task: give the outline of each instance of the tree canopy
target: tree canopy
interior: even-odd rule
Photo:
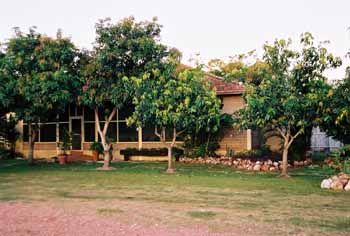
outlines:
[[[50,116],[59,112],[63,111],[67,104],[74,102],[75,95],[74,94],[80,86],[80,81],[77,75],[77,66],[79,59],[79,52],[69,38],[63,38],[59,31],[56,39],[45,36],[35,31],[32,27],[28,33],[23,33],[17,29],[13,38],[9,39],[6,44],[5,55],[2,60],[2,69],[1,84],[6,85],[5,89],[0,96],[8,96],[10,93],[12,101],[6,102],[11,105],[8,110],[15,113],[18,119],[22,119],[28,123],[30,133],[29,138],[31,147],[29,157],[29,162],[33,162],[33,151],[36,132],[38,128],[38,123],[45,123]]]
[[[324,105],[322,110],[322,114],[320,122],[320,126],[322,130],[326,131],[328,135],[340,141],[345,144],[350,144],[350,88],[350,78],[348,72],[346,78],[336,84],[330,88],[325,100]]]
[[[203,127],[207,130],[213,129],[215,132],[218,128],[220,120],[220,103],[212,86],[203,73],[200,68],[188,70],[188,69],[176,71],[176,63],[163,73],[158,70],[153,71],[155,78],[144,77],[135,79],[136,89],[135,97],[133,101],[135,105],[135,110],[132,117],[128,118],[128,123],[142,127],[146,124],[152,123],[155,127],[155,133],[164,144],[166,140],[167,129],[171,130],[170,135],[171,141],[168,147],[168,168],[167,172],[171,173],[175,170],[173,163],[171,151],[176,141],[177,137],[183,133],[202,129]]]
[[[83,76],[85,78],[82,97],[82,103],[92,108],[95,112],[96,121],[102,120],[106,121],[102,129],[99,121],[97,127],[105,153],[105,162],[104,167],[109,169],[109,163],[110,157],[107,153],[111,146],[106,136],[110,121],[112,120],[116,113],[117,109],[121,109],[127,104],[131,104],[132,96],[134,92],[130,78],[135,77],[140,78],[150,73],[156,69],[162,71],[164,62],[170,53],[169,48],[160,43],[160,37],[161,27],[155,18],[150,21],[137,22],[133,17],[128,17],[114,24],[110,19],[101,20],[96,25],[96,38],[93,51],[89,54],[89,62],[86,66]],[[111,109],[105,110],[106,101],[111,103]],[[105,114],[101,118],[99,113]]]
[[[251,84],[247,85],[244,97],[247,105],[238,114],[240,125],[246,128],[260,128],[269,127],[278,132],[284,141],[283,148],[283,165],[282,176],[286,176],[287,172],[288,150],[293,141],[308,128],[317,125],[317,120],[323,105],[323,100],[328,92],[328,87],[324,73],[325,69],[335,68],[341,65],[341,60],[330,53],[327,50],[322,44],[315,46],[312,34],[306,33],[301,36],[300,41],[302,49],[299,51],[290,49],[291,41],[281,40],[276,40],[273,45],[265,44],[263,60],[271,68],[271,73],[266,74],[259,85]]]

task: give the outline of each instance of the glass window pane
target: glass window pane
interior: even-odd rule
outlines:
[[[126,124],[126,122],[119,122],[119,141],[122,142],[137,142],[138,140],[138,133],[135,127],[128,127]]]
[[[23,139],[23,142],[28,142],[29,140],[29,134],[28,125],[24,124],[23,127],[23,137],[22,135]]]
[[[68,106],[67,106],[64,112],[60,114],[59,115],[59,121],[62,122],[68,122],[69,120],[69,111]]]
[[[118,111],[118,120],[125,120],[132,115],[132,114],[134,110],[134,106],[130,104],[131,105],[127,105],[123,107],[123,108]]]
[[[153,125],[146,125],[146,126],[142,128],[142,140],[145,141],[160,141],[159,137],[155,135],[155,126]]]
[[[28,125],[24,124],[23,127],[23,142],[28,142],[29,140],[29,130]],[[38,140],[39,136],[39,131],[37,131],[35,142],[36,142],[40,141]]]
[[[40,127],[40,142],[56,142],[56,124],[45,124]]]
[[[92,109],[88,107],[84,107],[84,120],[87,121],[95,121],[95,115],[93,109]]]
[[[84,130],[85,134],[84,141],[87,142],[94,142],[95,140],[95,123],[85,123],[84,126]]]
[[[116,142],[117,140],[117,123],[115,122],[111,122],[108,127],[107,133],[107,137],[110,143],[111,142]],[[100,122],[101,128],[102,130],[105,122]],[[101,138],[100,140],[100,135],[98,135],[98,139],[100,142]]]
[[[65,132],[69,132],[69,124],[67,123],[61,124],[60,122],[59,127],[59,139],[61,142]]]

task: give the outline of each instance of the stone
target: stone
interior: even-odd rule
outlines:
[[[347,185],[347,184],[349,180],[349,179],[343,177],[339,177],[339,181],[343,184],[343,186]]]
[[[344,190],[346,191],[350,191],[350,181],[345,185]]]
[[[273,166],[269,168],[269,171],[276,171],[276,167]]]
[[[330,189],[331,188],[332,180],[330,179],[324,179],[321,183],[321,188],[324,189]]]
[[[344,173],[341,173],[338,175],[340,179],[341,178],[348,179],[349,181],[350,177],[349,175]]]
[[[261,169],[261,165],[257,164],[255,166],[254,164],[253,170],[256,171],[260,171]]]
[[[273,162],[273,165],[276,167],[280,166],[279,165],[279,163],[277,162]]]
[[[265,171],[269,171],[269,166],[267,165],[263,165],[261,168],[261,170],[267,172]]]
[[[337,180],[333,180],[331,184],[331,189],[336,190],[343,190],[344,186],[342,182],[338,179]]]

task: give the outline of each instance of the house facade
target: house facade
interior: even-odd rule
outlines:
[[[90,108],[80,106],[70,105],[62,115],[50,118],[45,124],[39,124],[39,129],[35,145],[34,158],[49,158],[57,156],[58,150],[57,143],[61,140],[64,130],[70,131],[72,138],[72,153],[83,155],[92,155],[90,145],[94,142],[99,140],[94,113]],[[118,112],[110,124],[107,136],[113,143],[113,156],[116,160],[124,158],[120,153],[121,150],[128,148],[160,148],[165,146],[154,133],[154,127],[148,126],[141,128],[128,127],[126,123],[126,118],[132,114],[133,110],[131,104]],[[222,100],[222,113],[232,114],[235,111],[243,107],[244,103],[242,95],[244,91],[244,86],[237,82],[226,82],[220,77],[209,74],[206,74],[207,78],[211,81],[216,89],[217,95]],[[220,147],[217,152],[221,155],[225,154],[227,149],[232,149],[235,151],[249,150],[253,148],[254,144],[254,138],[251,130],[243,130],[239,131],[235,130],[231,127],[223,127],[221,131],[223,133],[223,137],[220,142]],[[17,143],[17,151],[22,153],[26,158],[29,149],[28,136],[28,127],[26,123],[21,121],[17,127],[23,138]]]

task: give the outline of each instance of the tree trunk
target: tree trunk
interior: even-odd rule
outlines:
[[[109,169],[110,167],[111,160],[110,156],[110,152],[111,151],[107,150],[108,151],[104,150],[104,161],[103,168],[105,169]]]
[[[29,135],[29,145],[28,160],[28,164],[30,165],[34,164],[34,151],[35,139],[36,133],[31,123],[28,123]]]
[[[282,162],[282,168],[280,177],[289,177],[287,172],[288,170],[288,156],[289,142],[288,138],[287,138],[284,143],[283,147]]]
[[[104,163],[102,168],[105,169],[111,169],[111,163],[112,155],[110,151],[112,144],[109,143],[106,136],[109,125],[109,124],[111,121],[117,110],[115,107],[113,110],[106,121],[102,131],[101,129],[98,112],[98,108],[95,108],[95,119],[97,123],[97,128],[101,139],[101,143],[104,149]]]
[[[171,144],[168,148],[168,168],[166,172],[169,173],[174,173],[176,171],[175,168],[174,161],[172,155],[172,150],[173,146]]]

